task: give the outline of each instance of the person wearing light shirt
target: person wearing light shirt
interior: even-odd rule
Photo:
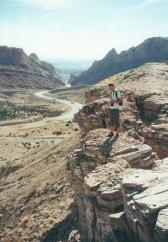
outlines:
[[[110,101],[110,106],[112,118],[112,122],[111,135],[113,135],[117,137],[119,137],[120,125],[120,113],[122,102],[122,97],[120,91],[115,89],[115,87],[113,83],[110,83],[109,86],[109,91],[108,89]]]

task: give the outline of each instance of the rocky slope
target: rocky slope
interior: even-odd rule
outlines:
[[[79,141],[79,132],[74,130],[78,126],[74,123],[65,123],[55,120],[42,125],[30,126],[25,127],[21,125],[17,126],[0,127],[0,150],[4,152],[0,152],[0,242],[52,242],[61,240],[65,241],[72,229],[76,228],[77,213],[74,204],[74,196],[73,191],[67,178],[66,166],[68,154],[74,149]]]
[[[0,87],[3,88],[13,88],[17,87],[24,88],[44,88],[51,89],[56,87],[63,86],[64,84],[60,78],[58,76],[55,71],[54,67],[50,64],[39,60],[36,54],[32,54],[29,56],[26,55],[22,49],[15,48],[11,48],[6,46],[0,46]]]
[[[94,84],[112,75],[113,74],[128,70],[132,68],[138,67],[146,63],[151,62],[159,62],[168,61],[168,38],[154,37],[156,38],[151,38],[146,40],[141,44],[136,47],[132,47],[126,51],[122,51],[119,55],[114,48],[103,58],[103,59],[99,61],[95,61],[91,67],[86,71],[82,72],[78,77],[75,77],[71,78],[70,82],[74,85],[87,84]]]
[[[96,88],[86,93],[86,104],[78,114],[76,118],[80,126],[83,133],[84,133],[97,128],[108,128],[111,124],[111,114],[106,90],[108,83],[114,83],[122,92],[124,96],[124,106],[121,115],[121,121],[123,130],[127,130],[131,133],[134,132],[133,128],[139,132],[135,133],[142,136],[145,138],[145,142],[151,145],[158,152],[161,157],[168,155],[168,145],[166,133],[168,128],[168,64],[163,64],[147,64],[139,68],[115,75],[99,83]]]
[[[167,107],[168,103],[168,66],[165,64],[148,64],[143,67],[114,76],[104,81],[98,85],[92,90],[86,93],[86,104],[76,116],[78,122],[82,132],[82,136],[79,148],[73,152],[69,158],[68,171],[69,175],[75,194],[79,217],[79,222],[80,242],[103,242],[164,242],[168,241],[168,229],[167,218],[168,214],[167,210],[168,206],[168,138],[168,111]],[[124,92],[124,105],[121,114],[121,133],[119,138],[110,137],[109,132],[109,128],[111,124],[111,117],[109,104],[107,96],[106,87],[109,82],[117,83],[118,87]],[[69,241],[79,241],[78,239]]]

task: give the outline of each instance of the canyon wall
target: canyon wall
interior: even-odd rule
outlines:
[[[168,175],[168,159],[159,160],[151,147],[129,137],[124,133],[117,141],[109,137],[109,131],[106,129],[96,129],[89,132],[82,141],[81,148],[74,151],[69,163],[69,174],[75,193],[79,216],[79,224],[81,241],[99,242],[107,242],[111,241],[120,242],[124,241],[131,242],[140,241],[147,242],[151,241],[164,242],[168,237],[168,229],[166,220],[168,203],[168,185],[167,181]]]
[[[168,61],[168,38],[155,37],[151,38],[145,40],[144,42],[137,46],[121,52],[122,53],[117,53],[114,48],[110,50],[104,58],[98,61],[94,61],[91,67],[87,70],[83,72],[78,76],[71,77],[71,81],[72,85],[93,84],[97,83],[103,79],[108,77],[113,74],[118,73],[134,68],[141,66],[146,63],[153,62],[159,62]]]
[[[0,88],[14,88],[18,87],[23,88],[42,88],[51,89],[65,85],[55,71],[55,67],[45,61],[40,61],[36,54],[31,54],[30,56],[26,55],[22,49],[11,47],[4,46],[0,46]]]

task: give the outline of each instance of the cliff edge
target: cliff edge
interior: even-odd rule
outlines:
[[[69,240],[69,241],[96,242],[126,242],[166,242],[168,239],[168,181],[168,112],[168,89],[167,80],[168,66],[165,64],[149,64],[140,68],[114,76],[100,83],[93,89],[86,93],[86,104],[75,117],[78,122],[82,132],[80,147],[71,154],[68,165],[68,172],[75,194],[76,203],[78,208],[79,220],[79,227],[80,239]],[[106,89],[109,82],[114,82],[124,95],[124,105],[121,114],[121,132],[119,138],[110,137],[111,116],[109,103]]]

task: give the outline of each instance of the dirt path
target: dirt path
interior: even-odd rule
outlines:
[[[68,121],[73,119],[75,114],[80,110],[78,109],[81,109],[83,105],[79,103],[70,101],[68,100],[58,99],[48,96],[45,95],[49,93],[49,91],[39,91],[41,92],[36,92],[35,95],[36,96],[42,99],[44,99],[58,102],[66,105],[70,107],[70,110],[68,112],[64,113],[59,116],[54,118],[54,119],[59,120]]]
[[[41,99],[53,101],[61,103],[66,105],[70,107],[69,111],[66,112],[58,116],[44,119],[43,120],[31,122],[32,123],[17,124],[8,125],[0,126],[0,129],[4,129],[11,126],[20,127],[30,127],[30,128],[47,124],[50,121],[58,120],[59,121],[65,121],[65,122],[73,120],[75,114],[81,109],[83,105],[79,103],[66,100],[54,98],[49,96],[45,96],[50,92],[48,91],[39,91],[41,92],[36,92],[34,95],[39,98]]]

